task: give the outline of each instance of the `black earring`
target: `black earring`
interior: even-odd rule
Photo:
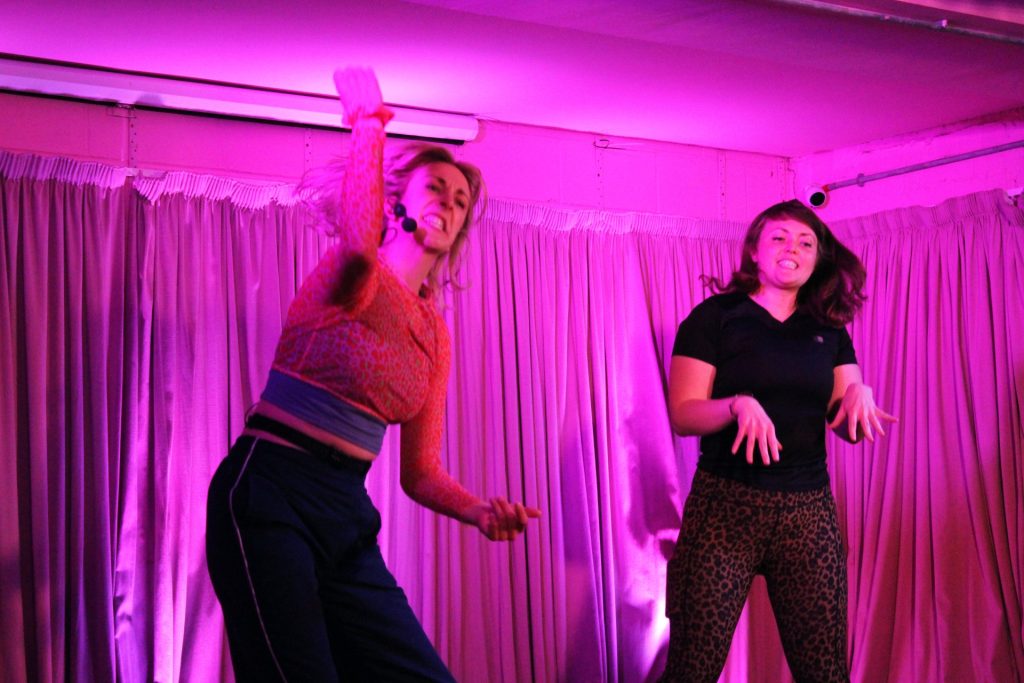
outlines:
[[[416,221],[412,218],[407,216],[407,209],[401,202],[394,204],[393,212],[395,216],[401,219],[401,226],[404,231],[410,233],[415,232],[418,226]]]

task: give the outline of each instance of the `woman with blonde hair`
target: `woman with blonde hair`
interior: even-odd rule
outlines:
[[[490,540],[513,540],[540,511],[497,497],[484,501],[465,490],[441,467],[440,448],[451,352],[448,332],[434,298],[466,238],[482,188],[480,172],[436,145],[416,144],[403,149],[383,173],[384,126],[393,115],[383,103],[377,79],[369,69],[344,69],[334,77],[353,139],[340,196],[323,198],[324,213],[339,239],[303,283],[289,310],[265,390],[239,438],[213,478],[208,499],[207,542],[208,568],[225,617],[234,670],[238,681],[453,680],[384,563],[376,539],[381,519],[365,491],[364,478],[381,447],[387,425],[401,425],[401,486],[417,503],[476,527]]]

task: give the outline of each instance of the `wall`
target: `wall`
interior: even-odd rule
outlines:
[[[989,117],[905,136],[790,160],[797,195],[804,197],[804,188],[811,184],[821,185],[873,174],[1024,140],[1024,108]],[[873,181],[861,186],[855,185],[834,190],[820,213],[826,221],[869,214],[903,206],[934,206],[949,198],[995,189],[1018,190],[1024,185],[1024,146],[1015,149]]]
[[[803,197],[806,186],[825,184],[1024,139],[1024,110],[1016,110],[988,118],[795,159],[634,139],[606,138],[596,134],[483,121],[478,139],[455,149],[457,155],[482,167],[491,196],[559,206],[646,212],[745,223],[764,206],[792,196]],[[322,165],[344,150],[348,136],[338,131],[137,109],[0,92],[0,149],[88,160],[151,171],[181,170],[247,179],[253,182],[296,182],[307,169]],[[948,198],[996,188],[1008,189],[1024,187],[1024,147],[1010,151],[833,191],[821,214],[828,221],[912,205],[935,205]]]
[[[478,139],[455,149],[457,155],[482,167],[491,196],[546,204],[745,221],[760,208],[781,198],[789,186],[784,158],[633,139],[604,140],[599,135],[484,121]],[[0,149],[76,158],[149,171],[182,170],[263,181],[294,182],[308,169],[324,164],[344,149],[348,135],[335,131],[136,109],[0,92]]]
[[[482,136],[466,147],[464,157],[482,166],[492,194],[510,199],[620,211],[638,211],[670,215],[745,222],[760,209],[786,196],[790,185],[785,158],[636,139],[607,138],[594,134],[485,122]]]

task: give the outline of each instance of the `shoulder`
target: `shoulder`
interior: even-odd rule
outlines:
[[[739,292],[730,292],[711,295],[695,307],[694,310],[705,308],[714,309],[724,311],[732,310],[743,305],[744,303],[749,301],[749,297],[745,293]]]
[[[807,314],[805,331],[820,343],[824,343],[824,348],[832,350],[835,365],[857,364],[856,352],[851,338],[845,326],[837,326],[819,322]]]
[[[437,305],[433,302],[429,302],[428,304],[431,317],[434,325],[439,346],[450,347],[451,341],[450,332],[448,326]]]
[[[694,307],[687,318],[689,320],[702,320],[706,321],[719,319],[725,314],[731,313],[741,309],[745,301],[750,301],[744,293],[725,293],[710,296]]]
[[[713,295],[703,302],[717,307],[723,311],[730,311],[741,307],[750,302],[749,296],[742,292],[731,292]]]
[[[451,338],[448,326],[435,303],[431,301],[424,302],[429,308],[429,314],[433,322],[435,343],[434,360],[435,373],[442,382],[446,383],[451,363]]]
[[[678,327],[673,348],[673,355],[692,357],[713,364],[717,356],[717,348],[724,320],[747,298],[744,294],[714,294],[694,307]]]
[[[418,298],[416,303],[428,321],[433,330],[433,334],[435,341],[436,356],[442,358],[450,354],[451,344],[451,337],[449,329],[438,303],[438,295]]]
[[[807,314],[807,325],[813,328],[818,334],[841,339],[849,339],[849,335],[845,326],[826,323],[817,321],[813,316]]]

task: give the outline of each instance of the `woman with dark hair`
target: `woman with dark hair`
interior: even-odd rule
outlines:
[[[222,607],[237,681],[452,681],[452,677],[424,633],[401,590],[385,565],[376,540],[381,518],[365,492],[364,477],[378,453],[388,424],[401,424],[401,486],[417,503],[476,527],[491,540],[513,540],[540,511],[497,497],[484,502],[461,487],[441,467],[440,448],[450,357],[449,334],[433,298],[466,238],[483,185],[477,168],[455,160],[445,148],[420,144],[405,147],[382,173],[384,126],[391,116],[372,71],[348,68],[334,73],[352,139],[342,190],[319,198],[320,212],[339,239],[305,281],[290,306],[267,384],[242,434],[212,479],[208,500],[207,553],[209,572]]]
[[[825,428],[852,443],[884,434],[883,423],[896,419],[876,406],[871,389],[864,384],[846,328],[863,303],[864,268],[810,208],[795,200],[774,205],[755,217],[745,236],[740,268],[726,285],[713,277],[704,280],[717,294],[698,304],[678,328],[670,372],[669,407],[672,426],[679,435],[701,435],[698,469],[685,505],[681,532],[668,568],[667,609],[671,630],[665,682],[717,681],[723,667],[735,627],[755,574],[764,574],[788,664],[797,681],[848,681],[846,624],[847,590],[845,555],[826,469]]]

